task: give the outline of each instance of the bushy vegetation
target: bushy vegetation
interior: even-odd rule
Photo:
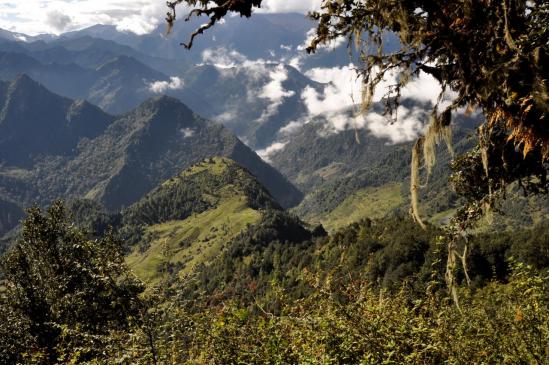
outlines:
[[[304,300],[294,301],[287,297],[283,290],[274,289],[272,301],[278,303],[278,314],[267,311],[259,304],[250,309],[231,303],[191,315],[182,310],[186,315],[172,319],[176,325],[162,328],[175,336],[161,342],[163,348],[176,348],[181,351],[165,351],[161,356],[166,363],[267,364],[438,364],[442,363],[463,364],[544,364],[547,360],[546,348],[549,332],[547,276],[540,275],[523,265],[515,265],[508,284],[492,283],[478,291],[462,290],[462,310],[457,309],[443,293],[430,291],[440,283],[433,281],[425,294],[412,296],[405,286],[395,294],[373,291],[367,281],[358,281],[342,286],[327,279],[317,285],[313,294]]]
[[[145,289],[123,264],[122,245],[108,230],[91,240],[68,220],[60,203],[55,203],[45,215],[33,207],[24,223],[21,238],[5,258],[2,268],[4,277],[0,309],[0,354],[4,363],[54,364],[58,363],[183,364],[209,363],[218,364],[295,364],[328,363],[332,364],[381,363],[439,364],[445,362],[459,364],[492,363],[544,364],[547,360],[546,346],[549,339],[549,319],[547,222],[523,231],[480,235],[471,240],[470,272],[475,273],[472,288],[464,284],[459,288],[460,308],[456,307],[449,297],[442,279],[446,252],[441,240],[442,231],[434,226],[424,230],[408,218],[397,217],[360,221],[328,237],[322,227],[307,230],[298,218],[278,210],[263,210],[262,219],[225,244],[221,251],[182,276],[165,274]]]
[[[411,219],[396,212],[379,219],[364,219],[328,234],[322,226],[308,227],[297,217],[280,209],[253,176],[230,160],[217,158],[206,160],[164,183],[136,204],[118,214],[108,213],[101,205],[85,199],[70,202],[67,209],[58,201],[44,214],[37,207],[30,210],[21,230],[19,239],[3,259],[0,298],[0,361],[7,364],[111,364],[317,364],[373,364],[506,363],[543,364],[547,362],[546,346],[549,340],[548,222],[542,219],[534,227],[501,232],[480,232],[468,238],[470,287],[461,268],[457,272],[459,307],[454,304],[443,280],[447,255],[444,229],[430,225],[424,230]]]
[[[2,260],[2,290],[0,294],[0,362],[5,364],[26,363],[46,364],[108,361],[108,351],[120,344],[132,327],[141,310],[141,302],[138,296],[144,289],[140,282],[125,268],[120,242],[110,232],[98,240],[88,240],[83,232],[73,226],[66,218],[65,209],[61,203],[55,202],[44,215],[36,206],[30,209],[22,227],[21,238]]]

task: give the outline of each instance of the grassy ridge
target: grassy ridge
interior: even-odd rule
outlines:
[[[263,209],[278,209],[278,206],[260,184],[245,170],[229,159],[216,157],[195,165],[173,178],[165,182],[143,199],[127,210],[125,219],[131,230],[140,231],[139,240],[127,258],[127,263],[140,278],[150,283],[158,282],[164,275],[178,274],[182,276],[191,272],[197,265],[206,265],[223,251],[225,245],[252,225],[257,224],[261,219]]]
[[[261,214],[257,211],[247,207],[247,198],[241,195],[222,200],[216,207],[199,214],[193,215],[183,221],[172,221],[147,227],[145,235],[154,238],[146,252],[140,252],[139,248],[134,249],[131,255],[127,257],[127,262],[132,270],[143,280],[154,283],[159,280],[166,271],[178,271],[180,275],[191,272],[193,268],[200,264],[207,264],[222,251],[225,243],[230,241],[250,225],[256,224],[260,220]]]

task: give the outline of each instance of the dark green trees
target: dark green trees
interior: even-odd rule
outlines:
[[[127,333],[140,312],[141,304],[138,296],[143,290],[141,284],[126,271],[119,243],[110,232],[102,238],[92,241],[88,240],[83,232],[70,223],[67,219],[64,207],[60,202],[55,202],[44,215],[38,207],[29,208],[27,220],[23,221],[21,239],[4,258],[2,264],[3,283],[0,299],[0,363],[7,364],[19,362],[49,364],[61,362],[81,362],[102,358],[115,349],[117,344]]]

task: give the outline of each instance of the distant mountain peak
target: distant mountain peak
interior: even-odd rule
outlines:
[[[4,92],[0,92],[0,160],[14,165],[29,166],[45,155],[66,156],[72,155],[81,138],[92,138],[103,132],[113,118],[98,108],[82,101],[76,102],[51,92],[26,74],[20,74],[8,85]]]
[[[102,65],[97,68],[97,71],[101,72],[107,70],[115,69],[119,69],[123,68],[127,70],[131,70],[133,72],[139,72],[139,73],[144,71],[148,73],[152,71],[157,72],[151,69],[147,66],[136,59],[130,56],[124,55],[118,55],[106,62]]]
[[[138,112],[148,111],[163,112],[167,112],[171,113],[175,116],[177,115],[176,112],[182,112],[185,114],[192,114],[193,112],[182,102],[179,99],[163,94],[150,98],[139,105],[136,110]]]
[[[22,73],[23,74],[18,74],[12,82],[11,81],[10,87],[11,89],[24,88],[40,88],[46,90],[44,86],[38,82],[34,80],[26,74]]]
[[[9,84],[6,91],[5,99],[0,101],[0,105],[3,105],[3,110],[0,118],[4,118],[10,107],[17,104],[17,109],[23,108],[28,109],[32,106],[40,105],[46,102],[53,104],[67,103],[69,99],[63,97],[53,93],[47,89],[40,83],[31,78],[26,74],[18,74]]]

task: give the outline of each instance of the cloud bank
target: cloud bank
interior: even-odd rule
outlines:
[[[276,114],[279,108],[283,103],[285,99],[295,95],[295,92],[291,90],[285,90],[282,83],[288,79],[288,74],[286,68],[282,65],[278,65],[275,69],[269,72],[270,82],[264,86],[258,95],[259,98],[267,99],[270,103],[259,118],[257,122],[262,123],[272,116]]]
[[[69,16],[64,14],[57,10],[54,10],[47,13],[45,23],[52,28],[60,32],[65,30],[70,24],[72,20]]]
[[[386,116],[371,110],[364,114],[360,112],[358,106],[361,102],[363,79],[357,76],[354,66],[351,64],[346,66],[330,68],[315,68],[304,73],[311,79],[324,85],[320,88],[306,87],[300,96],[307,110],[307,114],[298,120],[292,121],[280,130],[280,138],[268,148],[260,151],[263,158],[268,161],[270,156],[284,148],[293,134],[305,124],[320,120],[324,123],[323,127],[318,131],[323,135],[338,133],[351,129],[364,129],[370,132],[373,136],[384,139],[389,143],[394,144],[413,141],[423,132],[430,119],[430,111],[423,106],[427,105],[434,105],[441,91],[441,87],[436,80],[428,74],[422,73],[402,90],[402,99],[412,99],[418,102],[417,107],[411,107],[399,106],[397,110],[397,119],[394,123]],[[393,74],[389,76],[379,84],[374,94],[373,102],[380,102],[385,94],[389,85],[395,84],[397,75]],[[455,97],[452,93],[448,93],[441,104],[441,110]]]
[[[324,89],[320,92],[310,87],[304,90],[301,97],[309,112],[309,118],[319,115],[325,115],[334,131],[340,131],[350,128],[366,128],[374,135],[381,138],[386,138],[392,143],[408,142],[415,139],[428,121],[428,117],[423,109],[417,110],[409,110],[401,105],[397,110],[397,121],[391,124],[387,117],[371,111],[366,114],[349,119],[346,111],[361,102],[362,87],[363,81],[355,72],[353,65],[343,67],[327,68],[316,68],[306,72],[307,76],[314,80],[325,84]],[[423,104],[428,103],[434,105],[442,89],[436,80],[428,74],[420,73],[419,77],[410,82],[402,91],[402,99],[410,98]],[[392,74],[382,81],[375,90],[373,102],[381,101],[389,86],[396,83],[397,74]],[[447,104],[452,95],[448,95],[441,107]]]

